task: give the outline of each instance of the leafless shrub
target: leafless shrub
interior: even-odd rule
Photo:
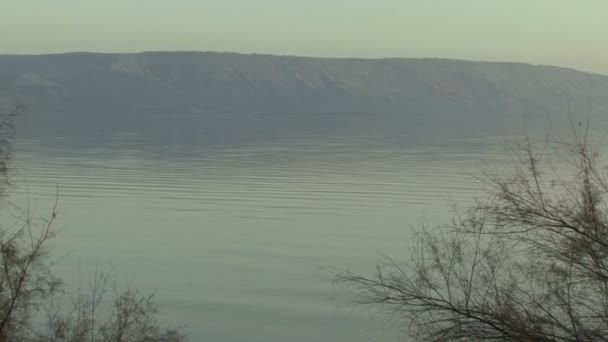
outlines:
[[[4,195],[4,191],[9,179],[9,167],[13,149],[13,140],[15,136],[15,132],[14,119],[23,111],[24,107],[18,105],[15,109],[7,114],[0,117],[0,190],[0,195]]]
[[[593,147],[587,134],[589,127],[573,127],[574,137],[571,142],[556,144],[562,155],[567,155],[572,177],[565,177],[554,169],[545,147],[538,150],[527,140],[523,147],[520,162],[509,172],[485,172],[484,179],[490,195],[445,226],[432,231],[422,229],[408,262],[400,263],[390,259],[379,264],[372,276],[346,272],[338,275],[335,281],[353,291],[359,303],[379,305],[405,324],[405,329],[417,341],[504,341],[541,342],[548,341],[608,341],[608,181],[604,168],[598,166],[599,150]]]
[[[104,341],[141,342],[179,342],[185,340],[185,336],[176,329],[162,329],[156,319],[157,309],[154,303],[152,294],[143,294],[138,291],[129,288],[124,291],[119,290],[114,277],[106,274],[96,272],[94,280],[89,288],[85,291],[81,290],[72,299],[71,304],[67,310],[62,310],[61,305],[55,306],[53,300],[46,310],[46,328],[37,332],[30,340],[38,342],[54,341],[59,342],[99,342]]]
[[[52,225],[55,218],[56,207],[48,220],[33,219],[28,208],[10,224],[0,228],[0,341],[19,341],[18,336],[32,328],[32,313],[39,308],[43,301],[50,296],[59,288],[60,282],[50,272],[50,260],[46,246],[47,242],[54,236]]]
[[[88,292],[82,290],[72,299],[70,307],[64,308],[57,304],[62,292],[61,282],[51,272],[51,260],[47,246],[57,233],[53,225],[57,215],[57,200],[47,218],[35,216],[28,205],[23,209],[13,206],[1,208],[0,235],[0,342],[99,342],[103,341],[122,342],[178,342],[185,341],[185,337],[176,329],[163,329],[156,319],[157,309],[153,302],[153,296],[131,289],[120,291],[111,277],[97,273]],[[0,196],[3,196],[9,177],[9,164],[12,153],[12,141],[14,137],[13,119],[22,109],[18,108],[13,112],[0,120]]]

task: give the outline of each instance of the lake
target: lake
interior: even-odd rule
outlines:
[[[19,119],[15,152],[13,200],[22,201],[26,190],[38,215],[46,213],[59,193],[59,227],[63,230],[53,243],[54,255],[59,261],[54,271],[73,287],[81,280],[90,279],[96,266],[114,268],[122,284],[155,292],[163,321],[183,326],[191,341],[383,341],[395,339],[398,332],[380,312],[351,304],[349,294],[331,284],[332,270],[355,270],[368,273],[382,253],[407,260],[407,248],[412,236],[412,228],[422,223],[439,223],[449,217],[449,200],[465,205],[478,192],[474,177],[482,163],[501,163],[509,158],[505,148],[511,132],[501,124],[489,122],[472,126],[470,121],[442,118],[360,115],[260,115],[130,114],[120,115],[48,113],[34,113]]]

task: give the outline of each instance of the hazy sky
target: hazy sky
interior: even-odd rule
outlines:
[[[77,51],[132,52],[148,50],[189,50],[249,52],[315,56],[382,57],[439,57],[481,60],[504,60],[568,66],[608,74],[608,0],[0,0],[0,53],[43,53]]]

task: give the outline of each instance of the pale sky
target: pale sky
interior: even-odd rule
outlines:
[[[190,50],[340,57],[434,57],[500,61],[516,61],[565,66],[608,74],[608,0],[0,0],[0,53],[53,53],[79,51],[114,52],[134,52],[154,50]]]

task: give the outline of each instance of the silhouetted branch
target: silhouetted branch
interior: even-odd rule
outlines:
[[[379,305],[406,322],[411,336],[424,341],[560,341],[608,341],[608,202],[608,182],[598,166],[599,153],[589,142],[588,121],[586,126],[573,124],[574,140],[561,145],[563,153],[569,153],[573,174],[570,179],[558,178],[546,152],[547,144],[538,153],[528,138],[523,146],[521,162],[510,172],[484,172],[484,183],[489,189],[488,199],[478,203],[442,229],[432,232],[425,230],[418,237],[418,243],[409,262],[401,265],[392,260],[380,264],[371,277],[347,272],[337,275],[336,281],[356,293],[358,303]]]

